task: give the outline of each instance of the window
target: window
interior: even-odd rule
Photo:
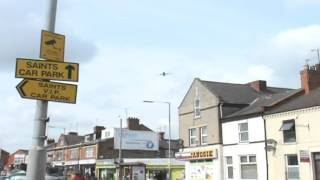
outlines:
[[[111,136],[110,131],[106,131],[105,133],[105,137],[108,138]]]
[[[196,129],[194,128],[192,129],[190,129],[189,132],[189,144],[192,145],[196,145],[197,143]]]
[[[75,160],[73,159],[78,159],[78,151],[80,150],[76,149],[71,149],[70,152],[70,159]]]
[[[63,151],[57,151],[56,158],[59,162],[60,161],[64,160],[64,156],[63,158],[64,154]]]
[[[195,118],[199,118],[201,114],[200,111],[200,99],[198,98],[197,97],[194,101],[194,116]]]
[[[93,147],[87,147],[86,150],[86,158],[93,158],[94,156],[93,149],[94,151]]]
[[[245,156],[240,156],[240,165],[241,175],[241,179],[257,179],[258,175],[257,174],[257,169],[256,156],[254,155],[243,155]]]
[[[226,156],[225,159],[226,165],[226,169],[227,175],[226,173],[227,179],[233,179],[233,163],[232,156]]]
[[[296,142],[296,135],[295,128],[295,124],[294,120],[286,120],[288,121],[283,121],[282,125],[280,129],[280,131],[283,131],[283,137],[284,143],[289,143]]]
[[[292,155],[286,155],[286,176],[288,180],[295,180],[299,179],[299,170],[298,159],[296,154]]]
[[[25,157],[23,156],[15,156],[14,159],[14,164],[18,164],[25,163],[24,160],[25,162]]]
[[[239,142],[247,142],[249,140],[248,131],[248,124],[247,122],[245,123],[239,123]]]
[[[200,129],[201,145],[206,145],[208,142],[208,137],[207,126],[202,127]]]

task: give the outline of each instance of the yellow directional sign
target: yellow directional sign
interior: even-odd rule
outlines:
[[[76,102],[77,86],[72,84],[65,84],[61,83],[51,82],[37,80],[33,80],[23,79],[16,87],[19,93],[22,98],[32,99],[43,100],[61,102],[67,103],[71,103],[75,104]]]
[[[18,78],[40,79],[54,80],[67,81],[78,81],[79,65],[78,63],[60,62],[56,62],[39,60],[29,59],[17,58],[16,63],[16,68],[15,77]]]
[[[50,60],[54,61],[58,61],[63,62],[64,60],[64,56],[65,40],[65,36],[51,32],[43,30],[42,29],[41,38],[40,57],[41,58]]]

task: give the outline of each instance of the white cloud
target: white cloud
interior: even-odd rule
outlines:
[[[306,59],[311,59],[310,63],[317,63],[317,57],[315,52],[311,52],[311,49],[320,47],[320,25],[311,25],[309,26],[303,27],[287,30],[279,33],[275,35],[265,42],[262,42],[255,50],[250,57],[250,60],[253,65],[262,65],[273,70],[272,78],[273,83],[279,86],[288,86],[298,88],[300,85],[300,81],[299,72],[302,68],[306,61]]]

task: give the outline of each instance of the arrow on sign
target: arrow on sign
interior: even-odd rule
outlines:
[[[19,93],[22,98],[33,99],[52,101],[68,103],[76,103],[77,86],[72,84],[67,84],[37,80],[23,79],[16,87]]]
[[[70,65],[68,65],[64,68],[68,70],[68,79],[71,79],[72,77],[72,71],[75,70],[74,66],[73,66],[69,64]]]

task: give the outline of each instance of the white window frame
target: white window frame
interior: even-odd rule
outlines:
[[[194,118],[196,119],[201,117],[201,105],[200,104],[201,102],[199,97],[196,97],[194,100]],[[199,101],[198,102],[198,103],[195,102]]]
[[[197,139],[196,128],[193,128],[189,129],[189,145],[192,146],[196,146],[197,144]],[[194,135],[192,135],[192,131],[194,131]],[[194,138],[194,143],[192,143],[192,141]]]
[[[296,142],[297,138],[295,137],[297,137],[296,132],[295,123],[294,119],[290,119],[292,120],[286,120],[282,122],[282,127],[281,125],[280,131],[284,132],[283,133],[283,142],[287,144],[297,143]],[[289,138],[288,135],[295,136]],[[291,123],[291,127],[290,125]]]
[[[288,175],[289,169],[293,168],[297,168],[298,172],[298,176],[300,176],[299,166],[299,162],[298,155],[296,154],[286,154],[285,157],[285,162],[286,172],[285,170],[286,178],[288,180],[297,180],[301,179],[299,177],[297,178],[289,178]],[[297,160],[297,165],[289,165],[288,158],[290,156],[296,156]]]
[[[239,141],[241,143],[249,142],[249,126],[248,122],[241,122],[243,123],[239,123],[238,126]],[[241,130],[241,125],[244,125],[242,124],[247,124],[247,130]],[[244,134],[247,133],[247,135],[248,139],[244,140],[243,140],[241,135]]]
[[[233,157],[231,156],[225,156],[225,166],[226,164],[225,169],[226,167],[225,172],[226,172],[225,176],[227,180],[234,179],[234,175],[233,162]],[[229,178],[228,176],[229,174],[229,170],[230,166],[232,169],[232,177]],[[231,158],[231,163],[228,163],[228,158]]]
[[[256,176],[258,177],[252,179],[259,179],[258,176],[258,169],[257,160],[257,156],[255,154],[251,154],[249,155],[241,155],[239,156],[240,174],[240,179],[249,179],[247,178],[242,178],[243,175],[241,174],[243,173],[242,170],[241,166],[244,165],[255,165],[256,167]],[[246,157],[246,162],[241,162],[241,157]],[[255,161],[250,161],[250,157],[255,157]]]
[[[72,160],[79,159],[79,149],[75,148],[73,149],[71,149],[70,152],[70,159]]]
[[[200,127],[200,141],[201,145],[207,145],[208,143],[208,127],[207,126],[203,126],[203,127]],[[204,135],[203,131],[204,127],[206,130],[206,132]],[[204,140],[202,139],[206,138],[206,142],[204,142]]]
[[[57,150],[57,160],[60,161],[64,161],[64,154],[63,150],[59,150],[58,152]]]
[[[94,158],[94,147],[92,146],[88,147],[86,147],[86,158]]]

